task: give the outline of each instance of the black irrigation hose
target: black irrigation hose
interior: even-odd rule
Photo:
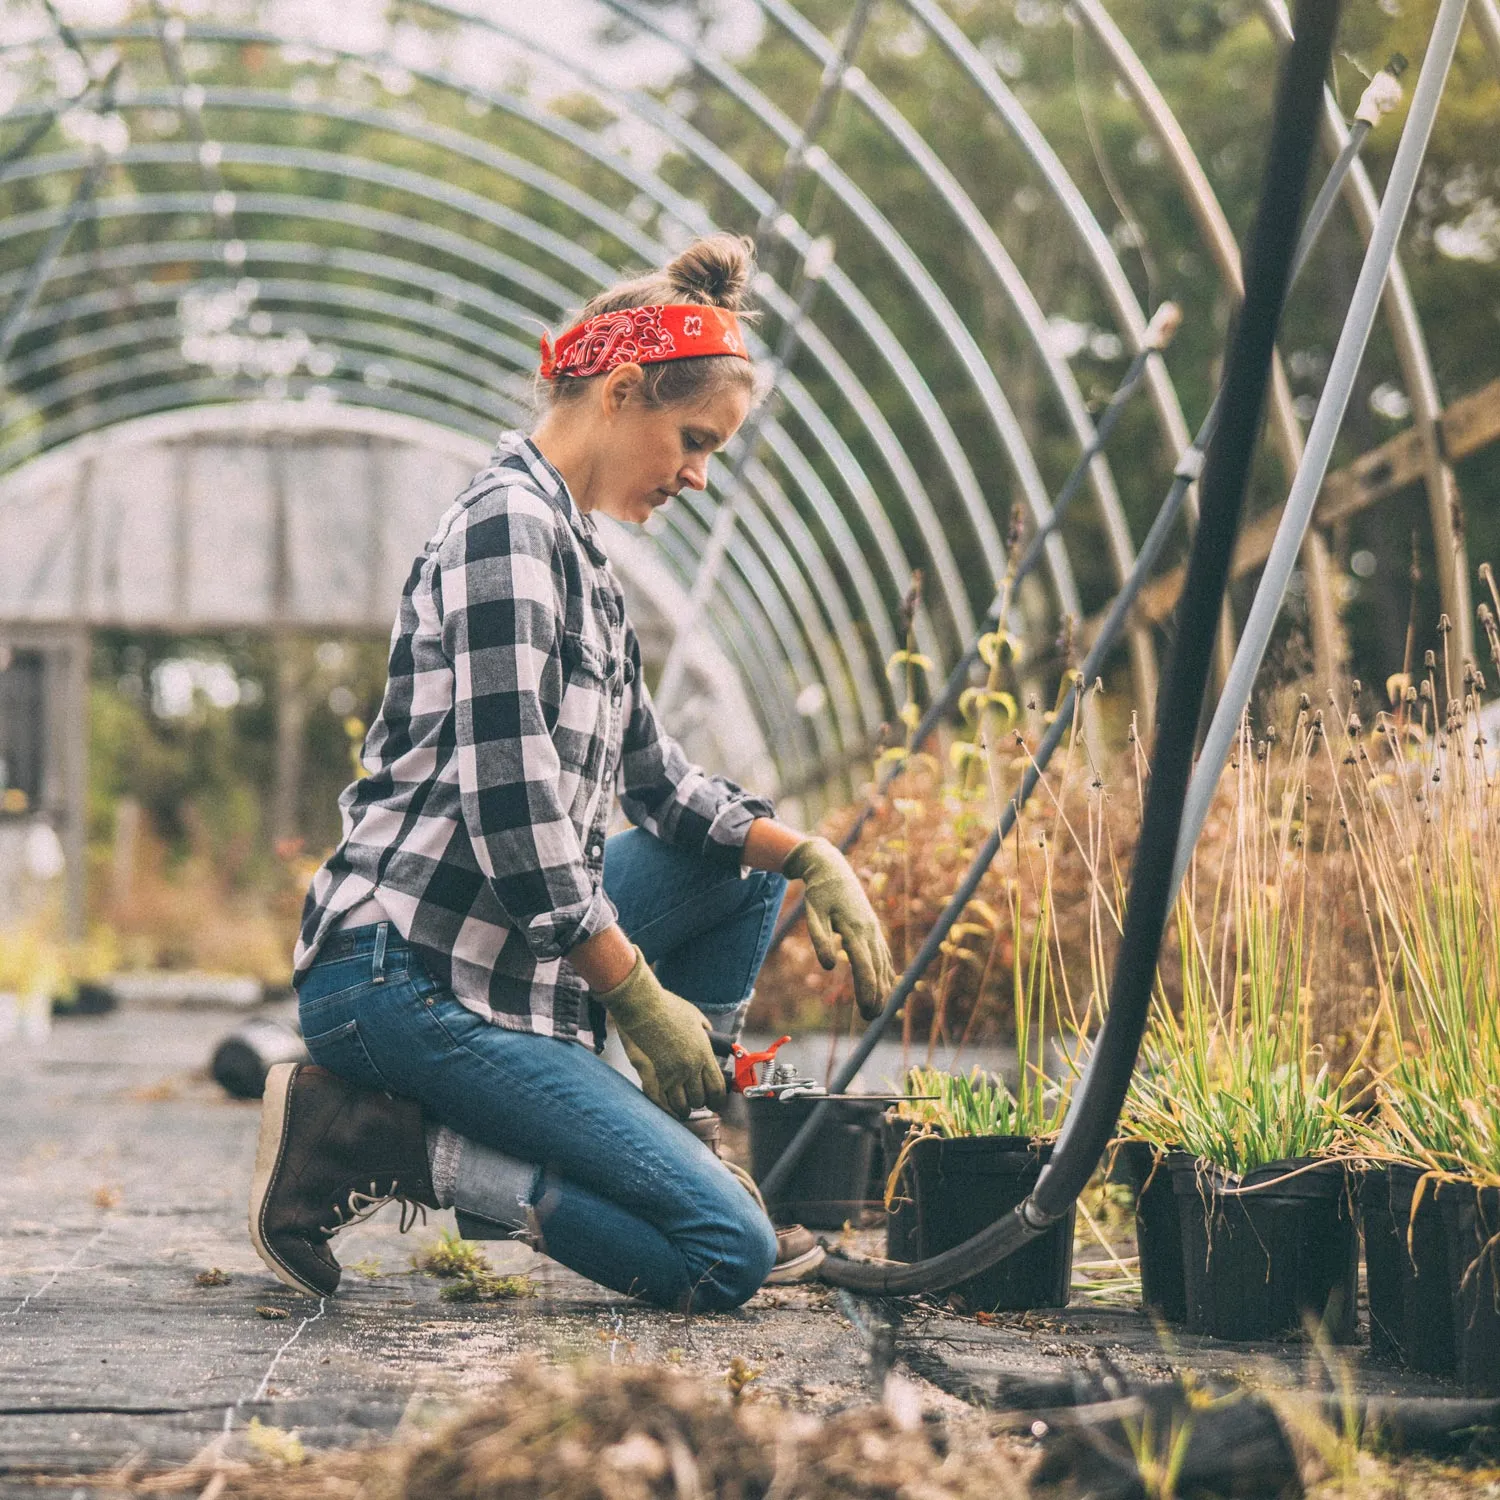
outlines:
[[[1275,338],[1298,248],[1298,226],[1338,16],[1339,0],[1298,0],[1295,39],[1281,65],[1269,152],[1246,266],[1245,297],[1229,354],[1222,394],[1223,415],[1204,465],[1200,516],[1176,617],[1176,635],[1158,711],[1149,790],[1128,893],[1125,924],[1106,1017],[1055,1151],[1029,1198],[995,1224],[952,1251],[909,1265],[854,1262],[830,1256],[821,1270],[824,1281],[875,1294],[941,1290],[1008,1256],[1062,1218],[1081,1192],[1112,1135],[1132,1074],[1148,1015],[1159,948],[1170,902],[1173,861],[1217,626],[1254,452],[1261,428]],[[795,1139],[762,1186],[769,1198],[776,1193],[772,1179],[787,1164]],[[814,1124],[815,1110],[798,1136]]]

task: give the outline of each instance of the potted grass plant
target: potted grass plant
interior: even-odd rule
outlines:
[[[1351,1152],[1345,1105],[1353,1066],[1330,1067],[1313,1033],[1310,963],[1315,941],[1305,825],[1306,770],[1322,734],[1320,719],[1303,706],[1285,758],[1243,731],[1231,772],[1230,831],[1210,899],[1200,911],[1193,872],[1175,913],[1181,999],[1173,1006],[1160,985],[1126,1115],[1127,1131],[1155,1153],[1155,1222],[1138,1214],[1143,1288],[1159,1306],[1180,1312],[1189,1331],[1242,1341],[1299,1335],[1310,1322],[1336,1342],[1355,1337],[1358,1240],[1347,1162]],[[1163,1165],[1177,1211],[1178,1257],[1171,1257],[1170,1214],[1163,1204]]]
[[[1029,1194],[1048,1159],[1061,1121],[1063,1091],[1023,1084],[1015,1091],[976,1069],[966,1076],[917,1067],[907,1074],[907,1093],[916,1096],[895,1110],[907,1130],[888,1185],[888,1254],[892,1259],[923,1260],[963,1243],[1011,1211]],[[1074,1218],[1071,1209],[1066,1218],[1016,1254],[953,1288],[951,1294],[970,1312],[1066,1306],[1071,1283]]]
[[[1500,1392],[1500,914],[1500,776],[1484,731],[1483,676],[1471,663],[1462,667],[1459,696],[1451,664],[1428,652],[1422,680],[1392,679],[1393,712],[1378,716],[1372,735],[1360,738],[1342,785],[1345,809],[1369,888],[1391,1056],[1377,1083],[1378,1114],[1362,1128],[1362,1143],[1384,1167],[1364,1205],[1372,1335],[1377,1345],[1419,1371],[1455,1374],[1470,1391]],[[1478,611],[1496,667],[1500,667],[1500,633],[1491,607]],[[1487,566],[1480,571],[1495,598],[1494,577]]]
[[[887,1184],[887,1252],[893,1259],[922,1260],[961,1244],[1012,1210],[1029,1194],[1049,1157],[1064,1116],[1075,1070],[1072,1057],[1058,1051],[1061,973],[1055,959],[1045,841],[1040,841],[1040,921],[1022,933],[1019,886],[1012,887],[1013,978],[1019,1077],[1015,1089],[975,1068],[965,1076],[922,1066],[906,1073],[905,1095],[889,1120],[887,1141],[899,1147]],[[951,1296],[970,1311],[996,1311],[1067,1305],[1071,1283],[1074,1214],[1068,1216],[1020,1251],[952,1289]]]

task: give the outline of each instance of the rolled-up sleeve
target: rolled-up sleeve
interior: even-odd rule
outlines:
[[[774,817],[774,805],[765,797],[747,792],[725,776],[710,776],[688,759],[678,742],[663,730],[642,675],[639,646],[633,630],[626,628],[626,653],[632,668],[626,704],[619,794],[622,808],[632,824],[683,850],[736,865],[741,862],[745,838],[754,819]]]
[[[455,757],[463,818],[482,874],[490,884],[508,922],[539,962],[563,957],[580,942],[614,924],[617,914],[585,860],[580,838],[560,795],[560,763],[551,732],[561,692],[560,640],[565,596],[555,509],[522,486],[506,486],[466,508],[438,549],[443,647],[454,674]]]

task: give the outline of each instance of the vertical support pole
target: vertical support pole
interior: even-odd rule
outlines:
[[[172,530],[174,615],[179,622],[189,620],[192,602],[191,488],[192,478],[193,446],[189,441],[173,444],[171,450],[173,461]]]
[[[87,791],[89,751],[89,685],[91,661],[91,633],[86,622],[79,622],[68,632],[64,678],[64,784],[65,818],[62,840],[65,861],[64,890],[65,932],[69,942],[83,942],[87,932]]]
[[[61,733],[63,825],[65,934],[70,942],[82,942],[87,932],[87,795],[89,748],[89,685],[91,661],[91,640],[88,612],[92,568],[93,506],[93,459],[81,463],[74,498],[74,543],[71,622],[64,636]]]
[[[276,732],[270,832],[274,845],[297,838],[307,709],[301,644],[292,622],[292,568],[284,450],[274,438],[263,446],[271,501],[269,536],[272,630],[275,670],[274,677]]]
[[[366,474],[365,489],[369,499],[365,525],[366,557],[366,575],[365,624],[373,626],[388,624],[389,604],[382,586],[386,567],[386,527],[390,507],[387,480],[387,466],[392,453],[392,444],[366,436],[361,442]]]

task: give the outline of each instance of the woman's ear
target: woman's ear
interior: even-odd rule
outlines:
[[[641,398],[643,394],[645,377],[642,367],[635,363],[625,363],[616,367],[607,374],[602,384],[601,397],[605,414],[611,416],[618,414],[630,403]]]

